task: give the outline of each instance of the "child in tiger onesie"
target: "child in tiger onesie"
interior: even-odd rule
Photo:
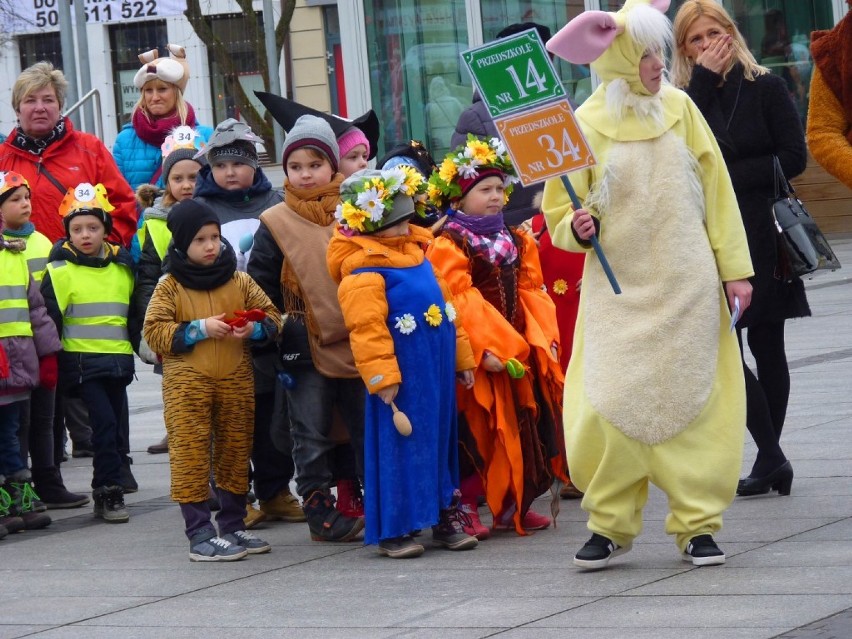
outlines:
[[[276,308],[249,275],[236,270],[236,254],[221,232],[217,214],[204,203],[188,200],[175,204],[166,220],[174,242],[168,249],[169,273],[158,282],[146,314],[143,335],[153,351],[163,355],[163,398],[171,468],[171,497],[180,504],[190,545],[190,561],[229,561],[270,550],[270,545],[247,532],[244,524],[249,462],[252,444],[254,405],[253,369],[248,340],[259,344],[276,338],[282,319]],[[221,508],[217,515],[218,535],[212,524],[207,500],[212,446],[214,476]],[[261,310],[267,317],[252,322],[243,312]]]

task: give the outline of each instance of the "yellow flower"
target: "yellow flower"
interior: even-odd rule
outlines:
[[[387,187],[382,178],[372,178],[371,183],[378,193],[378,199],[383,200],[388,196]]]
[[[403,183],[403,193],[407,195],[413,195],[424,181],[422,176],[416,169],[404,165],[400,167],[405,174],[405,179]]]
[[[449,183],[451,182],[457,173],[457,168],[451,157],[448,157],[443,160],[439,170],[439,176],[444,182]]]
[[[368,212],[355,206],[350,201],[345,201],[342,205],[342,210],[341,214],[343,219],[350,228],[359,231],[364,231],[364,221],[370,217]]]
[[[432,304],[424,314],[427,323],[432,326],[435,327],[439,326],[443,321],[443,317],[440,308],[436,304]]]
[[[558,295],[564,295],[568,289],[568,285],[566,280],[560,278],[554,281],[552,287],[553,292]]]
[[[497,155],[488,143],[480,140],[475,140],[468,142],[467,148],[471,153],[472,159],[480,161],[482,164],[487,165],[493,164],[497,159]]]
[[[430,182],[427,186],[427,196],[429,200],[436,203],[440,202],[442,195],[441,190],[434,184]]]

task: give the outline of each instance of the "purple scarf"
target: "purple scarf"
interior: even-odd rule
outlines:
[[[473,233],[479,235],[493,235],[503,230],[505,226],[503,212],[493,215],[468,215],[459,210],[454,211],[451,209],[447,212],[451,219],[461,226]]]

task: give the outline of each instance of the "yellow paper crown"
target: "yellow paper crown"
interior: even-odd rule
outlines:
[[[106,213],[113,211],[115,207],[111,205],[107,197],[107,191],[103,184],[99,183],[93,186],[89,183],[81,183],[75,187],[69,188],[59,207],[59,212],[60,216],[65,217],[77,210],[91,210],[96,209],[104,211]]]

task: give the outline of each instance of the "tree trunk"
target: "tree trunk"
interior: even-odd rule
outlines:
[[[241,116],[258,136],[262,138],[267,149],[274,149],[274,136],[271,116],[262,117],[249,98],[239,81],[238,71],[235,67],[226,45],[214,33],[212,27],[212,16],[204,15],[201,9],[200,0],[187,0],[187,7],[184,14],[200,40],[204,43],[221,71],[229,94],[233,96],[240,108]],[[262,77],[265,90],[269,91],[270,81],[270,72],[267,62],[265,40],[256,15],[252,8],[252,0],[236,0],[242,11],[240,32],[245,34],[246,40],[253,43],[258,63],[258,70]],[[282,17],[275,28],[275,36],[277,52],[276,59],[280,59],[282,48],[289,31],[296,0],[281,0]]]

